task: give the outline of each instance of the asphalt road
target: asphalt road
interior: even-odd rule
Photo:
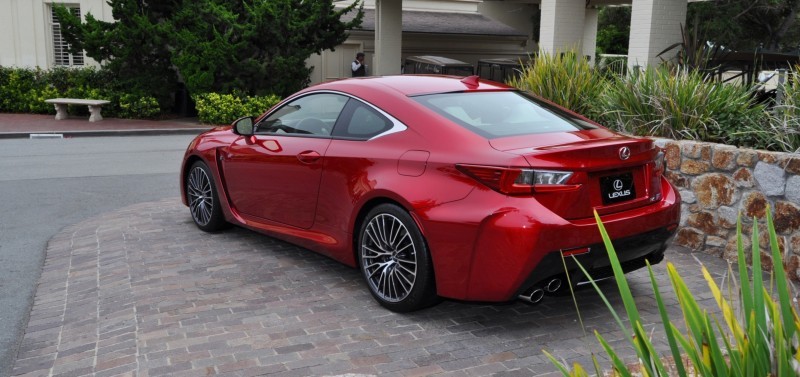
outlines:
[[[178,196],[178,173],[183,152],[193,136],[187,135],[162,136],[112,137],[38,140],[18,139],[0,140],[0,377],[9,376],[29,313],[41,269],[48,240],[61,229],[92,216],[132,204]]]

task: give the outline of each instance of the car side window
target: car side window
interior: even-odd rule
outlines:
[[[255,134],[278,134],[318,136],[330,136],[334,125],[348,100],[347,96],[329,93],[321,93],[304,96],[285,104],[260,122],[256,124]]]
[[[355,139],[366,140],[378,135],[389,130],[393,127],[393,123],[383,115],[369,106],[357,100],[353,100],[348,105],[344,112],[341,120],[334,132],[334,136]]]

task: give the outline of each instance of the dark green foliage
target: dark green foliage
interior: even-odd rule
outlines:
[[[344,42],[347,36],[346,31],[359,25],[362,17],[361,12],[352,22],[344,23],[339,21],[341,15],[354,10],[355,4],[339,11],[335,10],[331,1],[315,1],[281,0],[245,2],[216,0],[189,1],[173,18],[172,25],[176,40],[173,61],[186,81],[187,88],[193,94],[210,92],[229,93],[239,89],[249,95],[264,95],[271,94],[288,95],[308,85],[311,69],[305,66],[305,60],[311,55],[336,46]]]
[[[176,0],[156,2],[143,2],[139,0],[109,0],[116,23],[99,21],[88,13],[83,24],[63,7],[57,10],[65,38],[76,49],[85,49],[88,56],[102,62],[122,87],[156,96],[163,109],[170,105],[179,74],[191,94],[211,92],[231,93],[240,90],[250,95],[276,94],[287,95],[308,85],[311,68],[305,67],[305,61],[311,54],[334,48],[347,38],[347,30],[360,25],[363,15],[357,4],[337,11],[330,0]],[[339,20],[341,14],[357,10],[357,16],[347,24]]]
[[[627,6],[620,6],[612,7],[608,6],[603,8],[599,11],[598,20],[597,47],[598,53],[607,54],[627,54],[629,42],[631,17],[631,7]]]
[[[117,86],[115,90],[143,93],[156,97],[161,107],[167,109],[172,107],[173,95],[177,86],[177,75],[170,60],[170,51],[168,47],[172,37],[169,28],[160,21],[171,15],[175,11],[176,1],[155,2],[152,6],[137,0],[115,0],[109,2],[115,22],[106,22],[98,20],[90,13],[86,13],[86,21],[82,23],[64,7],[54,7],[62,28],[62,34],[75,51],[85,50],[87,55],[102,63]]]
[[[767,51],[797,52],[800,47],[800,0],[710,0],[712,1],[692,2],[688,3],[688,15],[687,19],[691,28],[698,28],[714,42],[739,51],[754,50],[762,45]]]

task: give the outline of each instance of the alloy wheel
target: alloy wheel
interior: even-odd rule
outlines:
[[[214,202],[213,191],[209,176],[206,173],[200,166],[195,166],[191,171],[187,180],[187,192],[190,210],[194,221],[201,225],[207,225],[211,220]]]
[[[380,213],[370,219],[362,236],[361,249],[361,261],[368,283],[375,294],[387,302],[398,302],[406,298],[414,287],[417,276],[417,252],[416,247],[409,231],[400,219],[390,214]]]

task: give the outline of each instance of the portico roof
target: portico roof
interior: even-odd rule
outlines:
[[[476,13],[455,13],[403,10],[402,15],[402,32],[414,33],[455,34],[470,35],[515,36],[527,38],[526,34],[506,25]],[[364,9],[364,16],[362,24],[358,30],[375,31],[375,9]],[[349,21],[355,16],[355,12],[351,12],[342,16],[342,21]]]

